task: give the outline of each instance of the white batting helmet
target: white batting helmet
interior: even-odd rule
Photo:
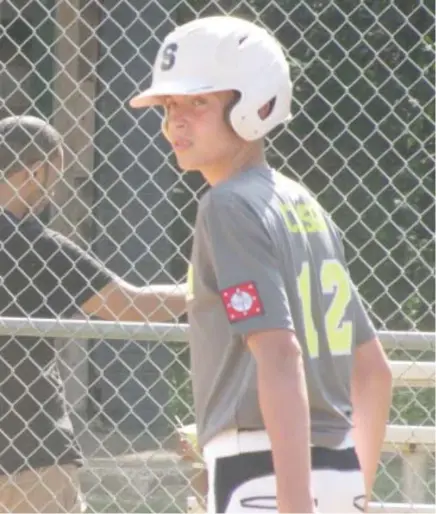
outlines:
[[[246,20],[228,16],[213,16],[195,20],[178,27],[167,35],[158,53],[153,67],[151,87],[130,100],[130,107],[138,108],[162,103],[162,97],[168,95],[195,95],[228,90],[236,90],[241,96],[230,112],[229,117],[230,124],[238,135],[248,141],[263,137],[278,125],[289,120],[292,95],[292,85],[289,74],[289,66],[283,51],[277,40],[264,29]],[[272,101],[273,106],[268,116],[263,119],[259,116],[259,109]]]

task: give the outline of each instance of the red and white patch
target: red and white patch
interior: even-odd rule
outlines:
[[[250,281],[233,286],[225,289],[220,292],[227,314],[229,321],[234,322],[249,319],[263,314],[263,306],[257,289],[255,283]]]

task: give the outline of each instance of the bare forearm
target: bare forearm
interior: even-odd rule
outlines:
[[[119,279],[109,284],[82,306],[83,311],[88,314],[96,316],[102,319],[132,322],[165,322],[184,313],[186,305],[186,285],[154,285],[143,287],[136,287]]]
[[[370,499],[376,475],[386,431],[386,426],[388,422],[391,402],[391,383],[386,379],[382,380],[376,379],[366,378],[353,386],[353,404],[354,438],[359,459],[364,476],[367,496]]]
[[[132,295],[131,307],[122,314],[120,320],[127,321],[144,321],[145,317],[149,322],[164,322],[181,315],[185,310],[186,299],[184,290],[181,286],[171,285],[151,285],[139,289],[137,294]]]
[[[299,357],[295,360],[289,359],[271,373],[261,368],[258,372],[259,400],[267,431],[271,440],[273,457],[277,483],[277,499],[279,512],[314,512],[310,486],[311,461],[310,456],[310,420],[303,365]],[[282,402],[284,398],[288,399],[288,406]]]
[[[144,312],[150,312],[149,320],[153,322],[163,322],[175,317],[179,317],[185,312],[186,306],[186,289],[184,285],[153,285],[144,288],[144,301],[148,303],[150,308],[148,311],[141,311]],[[141,299],[138,299],[139,303],[141,304]]]

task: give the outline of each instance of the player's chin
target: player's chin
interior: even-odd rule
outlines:
[[[184,172],[198,171],[200,168],[200,164],[197,159],[195,159],[191,158],[186,155],[177,155],[176,153],[176,157],[177,163],[179,168]]]

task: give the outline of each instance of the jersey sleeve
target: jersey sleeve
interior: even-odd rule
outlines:
[[[270,238],[260,216],[246,203],[229,195],[211,194],[199,214],[201,228],[205,242],[209,247],[211,263],[216,282],[217,291],[221,298],[222,304],[233,332],[242,335],[251,332],[276,329],[294,329],[288,300],[283,279],[279,269],[279,264]]]
[[[35,227],[22,227],[14,232],[8,241],[5,249],[13,263],[12,269],[3,279],[3,286],[14,297],[24,316],[45,317],[53,317],[60,316],[69,317],[80,311],[83,304],[113,279],[113,275],[101,264],[95,259],[86,254],[82,249],[67,238],[51,230],[43,230],[39,232]]]

